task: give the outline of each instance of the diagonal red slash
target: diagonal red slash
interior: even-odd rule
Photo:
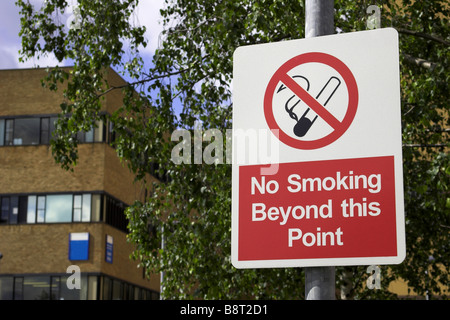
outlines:
[[[315,113],[329,124],[332,128],[336,130],[341,126],[341,122],[336,118],[327,110],[314,98],[293,79],[288,75],[284,73],[280,75],[280,81],[284,83],[288,88],[308,105]]]

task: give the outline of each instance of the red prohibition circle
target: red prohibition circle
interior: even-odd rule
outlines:
[[[318,52],[311,52],[296,56],[286,62],[274,73],[267,86],[264,98],[264,114],[268,125],[271,130],[278,130],[278,139],[292,148],[309,150],[321,148],[334,142],[349,128],[355,116],[358,105],[358,90],[356,81],[350,69],[339,59],[329,54]],[[277,86],[281,80],[287,87],[289,83],[299,91],[303,91],[302,100],[310,106],[315,105],[322,109],[312,109],[330,125],[333,127],[333,131],[320,139],[308,141],[300,140],[292,137],[281,130],[276,121],[273,112],[272,100]],[[325,64],[336,70],[342,77],[346,84],[348,92],[348,104],[346,113],[342,121],[337,120],[316,101],[289,76],[287,74],[290,70],[302,64],[315,62]]]

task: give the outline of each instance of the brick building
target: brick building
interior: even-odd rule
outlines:
[[[0,261],[0,300],[19,299],[31,300],[38,299],[92,299],[97,300],[120,299],[159,299],[159,275],[151,276],[149,280],[143,276],[143,270],[137,267],[137,262],[130,260],[129,256],[133,249],[132,244],[126,242],[126,221],[124,208],[143,196],[141,186],[133,183],[133,177],[126,166],[120,163],[115,151],[108,143],[113,135],[108,123],[99,122],[98,127],[79,135],[79,161],[73,172],[63,170],[53,159],[49,144],[54,121],[60,111],[59,105],[62,101],[62,92],[52,92],[42,87],[40,81],[45,75],[45,69],[0,70],[0,251],[3,256]],[[106,95],[103,112],[112,113],[121,103],[120,90]],[[126,83],[110,68],[107,72],[109,84],[116,85]],[[81,284],[79,289],[68,284],[77,282]],[[71,265],[78,269],[81,273],[72,273]]]

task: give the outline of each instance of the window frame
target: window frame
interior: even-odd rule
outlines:
[[[103,191],[82,191],[80,192],[70,192],[52,193],[44,194],[40,193],[20,194],[0,194],[0,225],[23,224],[41,224],[64,223],[89,223],[102,222],[128,234],[128,220],[125,214],[125,210],[129,205],[118,199]],[[49,205],[48,196],[64,195],[71,196],[70,204],[66,208],[70,207],[70,221],[49,221],[48,216]],[[81,204],[75,202],[76,197],[80,197]],[[81,210],[79,216],[75,213],[76,208]],[[13,207],[17,208],[17,213],[13,214]]]
[[[6,146],[11,146],[15,144],[13,144],[14,138],[14,119],[12,119],[8,118],[10,119],[5,119],[5,123],[4,144]]]
[[[41,123],[40,118],[36,117],[19,117],[14,119],[13,140],[13,146],[26,146],[31,145],[35,146],[40,144]]]
[[[0,199],[0,224],[9,224],[9,214],[11,206],[11,203],[10,196],[1,196]],[[6,204],[7,201],[7,206]]]
[[[28,115],[8,116],[0,117],[0,146],[26,146],[49,145],[53,137],[53,133],[55,130],[54,122],[58,120],[58,114],[43,114],[41,115]],[[96,122],[88,132],[81,131],[74,135],[77,139],[79,143],[109,143],[108,138],[108,129],[110,121],[105,119],[101,119]],[[14,142],[17,137],[17,128],[16,124],[17,120],[31,120],[36,118],[38,121],[38,134],[36,135],[37,143],[22,143],[20,144]]]
[[[80,194],[73,194],[72,216],[72,221],[75,222],[81,222],[82,218],[83,199],[82,195]],[[79,206],[76,206],[77,200],[79,197]],[[75,212],[79,210],[79,217],[77,213]]]
[[[0,118],[0,146],[4,146],[5,138],[5,120],[7,119],[4,119]]]
[[[51,129],[50,122],[50,117],[40,117],[40,125],[39,144],[42,145],[46,145],[50,144],[51,136],[50,127]],[[46,129],[44,128],[44,123],[46,123],[45,126],[47,127]]]
[[[45,219],[47,204],[47,200],[45,195],[39,195],[37,196],[36,213],[36,223],[44,223],[46,222]],[[43,199],[43,207],[40,207],[40,199]]]

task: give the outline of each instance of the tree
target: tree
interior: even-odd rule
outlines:
[[[38,10],[27,1],[18,0],[17,4],[21,9],[22,59],[53,53],[60,60],[69,59],[74,63],[71,71],[59,68],[51,69],[43,84],[56,91],[60,83],[66,84],[56,135],[52,143],[53,155],[63,168],[70,169],[77,162],[77,143],[73,133],[88,130],[98,119],[106,118],[113,123],[116,135],[114,145],[119,156],[136,175],[136,179],[147,183],[149,195],[145,202],[136,202],[128,208],[129,240],[137,246],[134,256],[148,272],[164,272],[164,298],[242,298],[249,297],[278,299],[304,297],[304,276],[301,268],[238,270],[232,267],[230,260],[231,200],[231,166],[224,161],[213,164],[200,163],[190,156],[191,164],[171,162],[172,150],[179,140],[171,141],[170,134],[176,129],[190,130],[194,145],[200,130],[218,129],[223,133],[231,127],[231,92],[233,52],[238,46],[304,38],[304,5],[302,1],[253,0],[241,1],[224,0],[176,1],[167,0],[161,15],[165,27],[161,46],[156,52],[150,67],[145,67],[138,50],[147,44],[143,36],[145,28],[128,22],[138,0],[107,1],[78,1],[79,16],[75,28],[68,28],[60,19],[67,7],[65,0],[47,0]],[[439,287],[448,283],[448,243],[450,198],[448,189],[449,165],[448,149],[449,59],[449,7],[445,1],[375,1],[382,9],[382,25],[395,27],[400,34],[402,102],[407,243],[407,258],[403,264],[383,269],[382,290],[365,290],[366,267],[337,268],[340,279],[352,279],[353,289],[348,294],[356,298],[393,297],[387,290],[390,282],[401,277],[419,294],[445,294]],[[339,33],[365,30],[368,2],[335,0],[335,24]],[[123,90],[123,106],[115,114],[105,115],[100,113],[101,101],[112,90]],[[110,66],[121,71],[129,81],[128,85],[114,88],[105,81],[104,70]],[[146,180],[148,173],[160,177],[160,183],[151,185]],[[226,134],[215,138],[226,146]],[[211,142],[203,142],[200,152]],[[125,51],[124,43],[131,48]]]

